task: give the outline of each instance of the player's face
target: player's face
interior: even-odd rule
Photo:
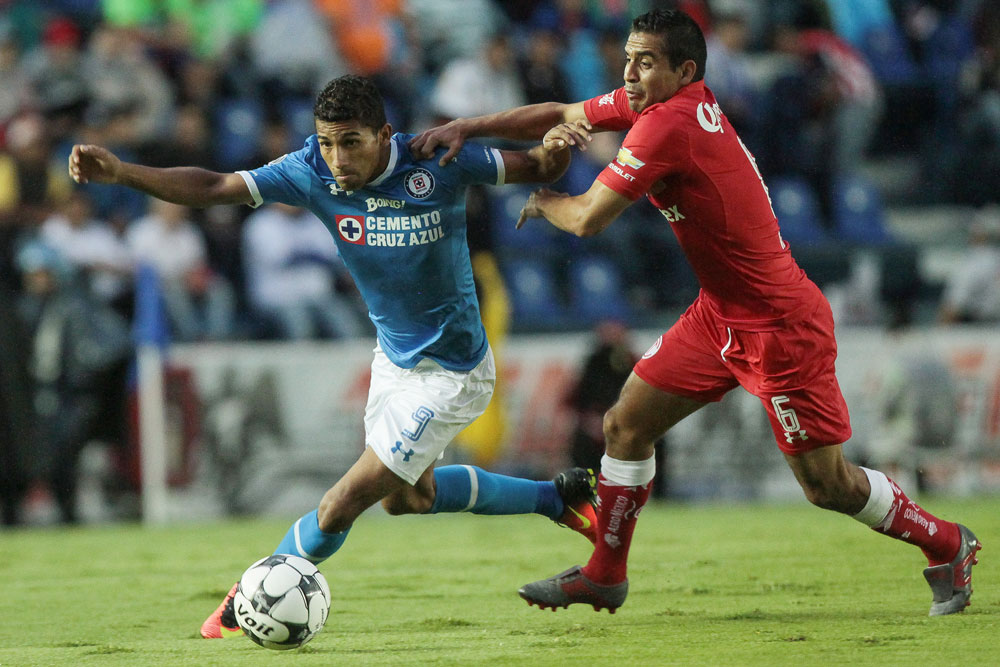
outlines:
[[[665,38],[658,35],[643,33],[630,33],[625,46],[626,60],[624,73],[625,89],[630,108],[638,113],[653,104],[666,101],[691,80],[690,69],[683,64],[675,68],[671,66],[665,51],[663,42]],[[685,61],[692,65],[694,61]]]
[[[358,190],[376,177],[386,167],[391,129],[388,124],[377,132],[355,120],[339,122],[330,122],[317,120],[316,125],[318,142],[322,156],[340,187],[348,191]]]

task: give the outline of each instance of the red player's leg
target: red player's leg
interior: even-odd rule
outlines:
[[[878,532],[919,547],[927,558],[929,566],[924,572],[934,594],[931,615],[944,615],[963,610],[968,605],[971,594],[971,568],[978,560],[977,553],[982,546],[973,533],[963,526],[936,517],[908,498],[895,482],[880,472],[857,466],[845,460],[840,445],[831,445],[786,457],[807,497],[815,505],[847,514]]]
[[[575,567],[553,577],[527,584],[518,593],[531,604],[553,609],[575,603],[591,604],[597,610],[606,608],[613,612],[624,602],[628,587],[626,571],[629,548],[639,513],[647,501],[655,471],[653,441],[674,424],[705,404],[699,401],[666,393],[652,387],[633,374],[626,383],[619,400],[605,418],[605,432],[607,439],[607,453],[602,460],[602,468],[598,486],[597,541],[591,559],[584,568]]]

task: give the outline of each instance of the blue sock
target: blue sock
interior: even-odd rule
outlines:
[[[440,467],[434,471],[436,486],[435,499],[429,513],[469,511],[476,514],[499,515],[538,513],[555,520],[562,516],[564,505],[552,481],[536,481],[502,475],[488,472],[478,467],[465,465],[453,465]]]
[[[315,564],[319,564],[338,550],[346,539],[350,527],[339,533],[325,533],[319,527],[317,510],[313,510],[299,519],[293,524],[275,550],[274,554],[291,554],[305,558]]]

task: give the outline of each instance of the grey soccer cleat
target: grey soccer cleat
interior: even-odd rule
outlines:
[[[612,614],[624,603],[628,590],[628,579],[614,585],[603,585],[592,582],[583,574],[579,565],[550,578],[527,584],[519,590],[519,595],[531,605],[536,605],[541,609],[567,608],[571,603],[591,604],[596,612],[606,608]]]
[[[961,540],[958,552],[954,559],[949,563],[926,568],[923,572],[933,592],[933,602],[929,612],[930,616],[947,615],[963,611],[970,603],[970,598],[973,591],[971,583],[971,574],[972,566],[978,563],[977,553],[982,546],[974,534],[964,525],[958,524]]]

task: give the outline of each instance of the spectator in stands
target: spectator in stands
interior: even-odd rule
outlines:
[[[171,125],[166,136],[156,141],[141,146],[140,153],[145,163],[156,167],[170,167],[180,165],[191,165],[209,169],[215,167],[212,148],[212,136],[210,122],[205,111],[198,105],[189,103],[181,106],[173,111]]]
[[[565,103],[570,100],[569,87],[560,65],[563,49],[559,36],[551,30],[537,29],[529,33],[527,48],[524,56],[518,61],[522,84],[527,103],[539,103],[551,101]]]
[[[373,78],[386,96],[387,113],[390,123],[399,128],[409,128],[420,79],[424,76],[424,51],[415,29],[415,21],[405,13],[407,3],[401,0],[315,0],[316,8],[330,19],[333,34],[349,71]]]
[[[83,66],[84,56],[81,48],[82,36],[79,27],[67,18],[54,18],[49,20],[44,29],[42,44],[25,55],[23,66],[31,85],[33,95],[37,100],[41,110],[52,125],[47,133],[60,137],[68,133],[68,129],[80,121],[88,101],[88,84]]]
[[[25,245],[18,254],[18,264],[24,279],[25,292],[19,305],[19,313],[30,334],[27,356],[31,379],[33,413],[41,440],[33,450],[32,462],[39,476],[47,483],[57,503],[62,521],[70,524],[78,520],[76,503],[77,467],[80,452],[93,439],[120,446],[124,443],[126,370],[131,354],[131,340],[127,322],[105,304],[74,284],[71,270],[53,249],[35,240]]]
[[[129,109],[128,119],[129,127],[135,142],[152,140],[166,132],[173,107],[172,95],[167,79],[147,56],[143,45],[134,31],[101,24],[90,37],[82,70],[88,83],[89,103],[96,111]]]
[[[0,97],[0,128],[2,128],[24,108],[29,96],[29,81],[21,65],[20,49],[10,23],[0,17],[0,90],[5,91]]]
[[[778,138],[754,149],[765,148],[761,160],[766,172],[799,174],[808,178],[819,196],[825,219],[829,220],[831,211],[830,184],[836,177],[857,172],[882,115],[883,103],[881,89],[871,70],[861,54],[831,31],[823,12],[811,5],[803,5],[792,22],[775,26],[775,44],[777,49],[791,57],[797,65],[793,73],[779,78],[769,92],[769,111],[763,127],[764,136]]]
[[[1000,202],[1000,6],[991,2],[984,2],[977,13],[974,24],[976,48],[974,58],[967,62],[962,75],[962,111],[957,124],[958,136],[955,164],[951,174],[952,188],[950,193],[956,201],[980,206]],[[942,178],[936,169],[929,174],[932,178]]]
[[[34,114],[26,114],[18,117],[8,125],[6,134],[7,152],[0,151],[0,224],[9,224],[24,228],[32,227],[42,222],[49,213],[53,205],[65,201],[71,191],[71,182],[65,176],[63,166],[52,161],[47,125],[41,116]]]
[[[970,230],[968,251],[964,255],[947,281],[939,313],[940,321],[948,324],[961,322],[978,323],[1000,323],[1000,208],[994,206],[982,210],[974,217]]]
[[[569,451],[572,465],[599,471],[601,460],[605,450],[605,438],[603,428],[604,415],[614,403],[638,359],[632,348],[627,329],[622,323],[607,321],[599,324],[595,330],[596,338],[595,343],[584,360],[579,374],[566,399],[576,418]]]
[[[341,57],[332,33],[328,18],[321,13],[311,0],[281,0],[268,4],[260,24],[250,37],[250,51],[254,65],[266,91],[274,102],[288,97],[303,97],[311,100],[315,92],[331,79],[347,72],[347,66]]]
[[[431,72],[436,72],[454,59],[475,57],[485,43],[503,27],[502,21],[503,17],[495,2],[490,0],[406,0],[406,16],[412,21],[420,40],[420,49],[427,59],[426,65]]]
[[[52,215],[43,222],[40,231],[40,238],[49,246],[79,274],[88,286],[91,294],[101,302],[112,306],[121,314],[130,316],[132,295],[131,280],[133,264],[130,252],[124,242],[106,222],[94,217],[92,202],[88,194],[81,190],[75,190],[59,212]]]
[[[238,41],[252,33],[262,17],[265,0],[241,0],[182,2],[161,2],[157,0],[103,0],[101,6],[106,21],[111,25],[134,28],[143,27],[153,27],[178,36],[189,45],[191,53],[199,59],[221,61],[231,56]]]
[[[364,334],[362,322],[351,301],[337,292],[336,279],[349,280],[329,232],[317,218],[306,210],[282,204],[272,204],[250,215],[245,222],[243,251],[249,304],[253,311],[267,326],[275,328],[281,338],[290,340],[354,337]]]
[[[222,340],[233,334],[235,300],[232,288],[226,280],[212,270],[208,263],[205,240],[200,230],[189,218],[189,208],[155,199],[151,199],[150,214],[133,222],[127,233],[127,242],[136,263],[148,263],[155,268],[160,278],[168,315],[175,338],[182,341]]]
[[[435,85],[430,100],[432,110],[439,120],[448,120],[460,117],[486,114],[525,104],[525,94],[515,66],[515,58],[505,34],[497,33],[486,40],[481,50],[476,56],[454,60],[445,67]]]
[[[751,138],[755,135],[759,105],[758,98],[760,93],[755,87],[747,51],[749,39],[749,5],[731,0],[714,13],[713,30],[706,38],[707,54],[705,79],[727,117],[744,140],[751,145],[757,143]]]

